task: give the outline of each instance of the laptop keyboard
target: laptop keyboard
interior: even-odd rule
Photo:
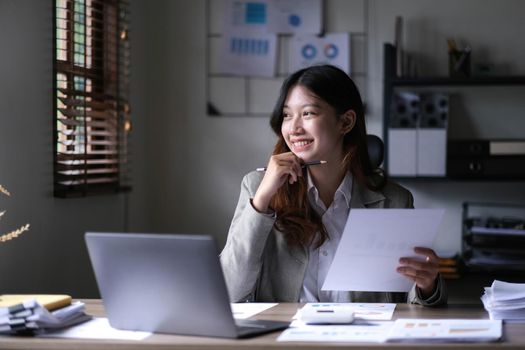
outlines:
[[[236,319],[235,321],[239,337],[243,337],[253,335],[266,333],[287,328],[290,322],[275,321],[267,320],[254,320]]]
[[[249,329],[261,329],[267,328],[267,324],[266,323],[262,323],[258,320],[246,320],[242,319],[244,320],[235,320],[236,325],[238,330]]]

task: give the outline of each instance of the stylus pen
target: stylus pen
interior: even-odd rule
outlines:
[[[305,162],[301,167],[303,168],[308,166],[324,164],[328,162],[324,160],[319,160],[315,161]],[[267,169],[267,167],[260,167],[255,170],[261,172],[268,170]]]

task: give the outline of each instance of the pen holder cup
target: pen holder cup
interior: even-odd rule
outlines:
[[[449,52],[449,76],[455,78],[463,78],[470,77],[471,71],[471,54],[470,50],[460,50],[455,51]]]

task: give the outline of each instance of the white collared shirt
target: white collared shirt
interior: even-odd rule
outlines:
[[[322,291],[321,289],[326,277],[342,235],[343,231],[349,212],[353,179],[349,171],[345,176],[342,182],[336,191],[331,205],[327,208],[320,198],[317,189],[313,183],[310,176],[308,176],[308,196],[309,202],[316,211],[321,217],[329,237],[319,248],[314,248],[315,244],[310,246],[308,264],[306,271],[300,296],[300,302],[351,302],[348,299],[348,293],[343,291]]]

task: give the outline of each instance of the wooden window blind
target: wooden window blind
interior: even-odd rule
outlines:
[[[54,149],[54,194],[58,197],[75,197],[101,193],[125,191],[130,189],[130,175],[128,157],[128,137],[131,129],[129,97],[129,4],[122,0],[55,0],[54,17]]]

